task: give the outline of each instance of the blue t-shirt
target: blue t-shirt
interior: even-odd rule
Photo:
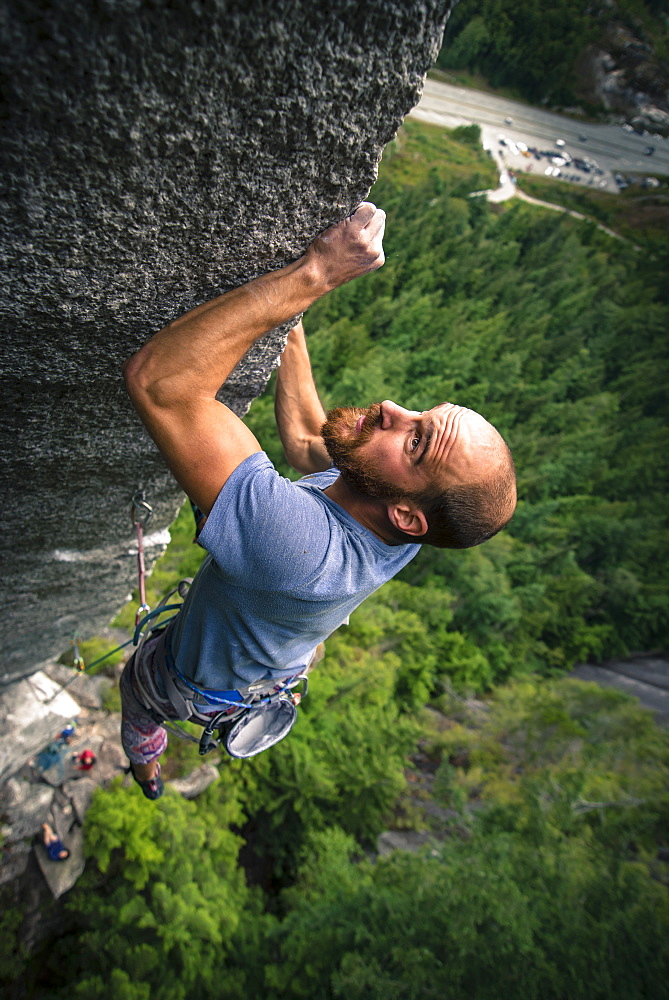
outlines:
[[[57,839],[46,845],[47,855],[51,861],[63,861],[67,859],[60,857],[61,852],[68,850],[60,839]]]
[[[279,475],[264,452],[253,454],[237,467],[223,487],[198,539],[208,553],[172,629],[171,649],[178,671],[202,688],[233,690],[261,680],[295,675],[307,666],[316,646],[344,622],[352,611],[368,596],[403,568],[418,553],[419,544],[387,545],[322,492],[338,478],[338,469],[317,473],[295,483]]]

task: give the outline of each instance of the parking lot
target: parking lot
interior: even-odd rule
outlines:
[[[448,127],[474,123],[480,125],[483,144],[490,152],[500,168],[500,191],[513,184],[514,176],[521,171],[577,185],[614,193],[624,189],[630,181],[630,176],[647,176],[646,185],[652,188],[659,183],[655,176],[669,175],[669,141],[660,135],[638,132],[628,125],[586,124],[570,118],[476,90],[450,85],[428,78],[421,101],[411,114],[419,119]]]
[[[482,129],[484,147],[489,149],[500,168],[500,174],[506,173],[511,183],[518,172],[527,172],[597,189],[618,192],[629,186],[630,178],[628,174],[601,165],[597,158],[588,151],[588,138],[584,133],[577,146],[560,137],[556,138],[552,146],[528,144],[523,138],[516,138],[508,126],[514,124],[507,119],[504,123],[507,130],[495,133],[488,126]],[[651,175],[643,179],[641,183],[650,188],[658,186],[660,182]],[[646,153],[649,158],[653,153]]]

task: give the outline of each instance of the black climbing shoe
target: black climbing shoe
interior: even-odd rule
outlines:
[[[135,781],[140,787],[145,797],[151,800],[155,800],[161,797],[164,791],[164,786],[160,776],[161,772],[160,762],[156,763],[156,773],[154,777],[150,779],[142,781],[137,778],[131,765],[126,769],[126,773],[130,773]]]

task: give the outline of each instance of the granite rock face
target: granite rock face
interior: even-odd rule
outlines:
[[[120,377],[120,363],[169,320],[226,289],[297,258],[317,233],[351,212],[373,183],[380,154],[420,95],[424,75],[439,49],[450,0],[231,0],[154,2],[141,0],[8,0],[1,9],[4,106],[1,318],[4,344],[2,430],[4,610],[0,682],[20,678],[66,647],[75,630],[83,638],[93,635],[113,616],[135,584],[134,535],[129,513],[131,496],[140,486],[154,508],[148,561],[163,550],[165,531],[183,498],[128,403]],[[221,391],[221,398],[241,416],[263,388],[281,350],[286,330],[270,332],[242,362]]]

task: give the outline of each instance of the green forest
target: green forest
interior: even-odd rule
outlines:
[[[652,70],[645,70],[646,84],[661,91],[669,81],[669,23],[666,0],[600,0],[587,4],[577,0],[554,0],[550,5],[537,0],[462,0],[455,7],[446,27],[443,46],[436,65],[450,72],[467,71],[477,75],[477,83],[505,89],[512,95],[531,102],[559,106],[579,105],[590,115],[605,111],[592,96],[590,74],[585,57],[589,46],[596,45],[606,50],[624,45],[621,39],[628,34],[637,40],[630,51],[632,64],[639,61],[640,54],[651,59]]]
[[[402,574],[367,601],[329,641],[289,739],[251,761],[221,760],[219,780],[191,802],[170,790],[154,804],[119,779],[95,797],[85,821],[87,868],[76,887],[45,915],[55,929],[32,955],[22,947],[20,910],[3,907],[0,968],[9,996],[31,1000],[431,1000],[666,1000],[669,996],[669,735],[627,696],[565,677],[573,664],[666,647],[668,634],[666,486],[669,293],[657,234],[639,249],[584,222],[518,202],[495,206],[470,193],[494,185],[495,167],[482,151],[476,126],[445,131],[409,121],[386,150],[371,198],[387,211],[386,266],[319,301],[304,318],[315,374],[326,407],[391,399],[420,410],[447,399],[479,410],[501,430],[515,455],[520,503],[509,528],[479,548],[463,551],[424,549]],[[150,581],[158,593],[195,568],[200,556],[185,509],[174,528],[172,545]],[[271,386],[250,411],[248,423],[280,470],[288,475],[275,432]],[[167,751],[166,777],[189,773],[201,760],[181,743]],[[388,829],[414,837],[419,849],[378,854],[377,837]]]

